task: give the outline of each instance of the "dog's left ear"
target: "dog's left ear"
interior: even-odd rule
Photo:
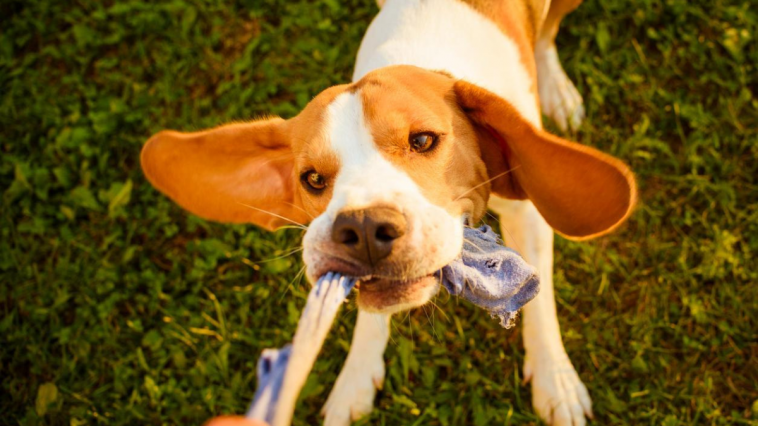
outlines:
[[[483,128],[484,144],[482,151],[490,176],[510,171],[493,182],[493,192],[506,198],[531,200],[545,219],[556,231],[571,239],[588,239],[608,233],[620,225],[630,214],[636,202],[637,192],[634,177],[629,168],[619,160],[590,147],[568,141],[534,127],[508,102],[485,89],[464,81],[457,81],[454,86],[459,105],[472,121]]]
[[[213,129],[190,133],[163,131],[151,137],[143,148],[141,155],[141,165],[148,180],[158,189],[187,210],[205,219],[229,223],[253,223],[270,230],[295,222],[302,224],[310,221],[300,205],[294,168],[293,156],[287,131],[287,121],[277,118],[253,122],[224,125]]]

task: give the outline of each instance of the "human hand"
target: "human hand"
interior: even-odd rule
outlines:
[[[268,424],[262,421],[258,420],[248,419],[244,417],[240,416],[220,416],[215,418],[214,418],[205,424],[205,426],[269,426]]]

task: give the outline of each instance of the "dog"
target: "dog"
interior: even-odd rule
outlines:
[[[634,175],[624,163],[595,149],[562,139],[542,130],[541,109],[562,128],[576,127],[583,117],[582,99],[560,65],[554,41],[562,18],[579,5],[580,0],[387,0],[369,27],[358,52],[352,83],[327,88],[292,119],[269,118],[191,133],[162,131],[150,138],[142,150],[141,163],[146,177],[157,189],[194,214],[212,221],[255,224],[270,230],[289,224],[308,225],[303,241],[307,278],[312,282],[329,270],[360,278],[357,300],[359,311],[350,351],[323,410],[326,426],[346,425],[371,411],[376,390],[382,386],[385,373],[383,356],[389,336],[390,315],[425,304],[440,290],[434,274],[460,254],[463,228],[477,223],[489,208],[499,214],[507,244],[520,252],[541,273],[542,292],[524,308],[525,379],[532,382],[533,405],[538,415],[552,425],[583,425],[592,414],[590,397],[564,350],[560,334],[552,283],[554,231],[577,241],[610,233],[629,217],[637,197]]]

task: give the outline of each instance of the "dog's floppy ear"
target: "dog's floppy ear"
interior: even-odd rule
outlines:
[[[270,230],[291,222],[304,223],[309,219],[300,207],[299,197],[295,187],[294,164],[284,120],[276,118],[254,122],[231,124],[195,133],[183,133],[172,131],[162,131],[150,138],[141,151],[141,165],[148,180],[158,189],[187,210],[203,218],[220,222],[239,223],[253,223]]]
[[[607,233],[619,226],[630,214],[637,199],[636,185],[633,174],[624,163],[593,148],[568,141],[534,127],[507,101],[488,91],[465,81],[456,81],[455,91],[460,106],[472,121],[483,128],[484,139],[489,139],[489,146],[483,146],[483,155],[491,176],[510,171],[493,182],[493,192],[506,198],[531,200],[545,219],[557,231],[570,239],[588,239]]]

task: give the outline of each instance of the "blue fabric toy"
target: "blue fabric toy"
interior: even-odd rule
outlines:
[[[354,286],[356,280],[333,273],[328,273],[318,280],[311,291],[292,343],[279,350],[265,349],[258,363],[258,388],[253,402],[246,416],[251,419],[263,420],[274,426],[290,425],[297,397],[310,371],[338,309]],[[508,328],[513,325],[518,310],[535,297],[539,290],[539,279],[533,267],[529,265],[514,251],[503,246],[499,237],[487,224],[479,228],[465,228],[462,255],[441,270],[441,284],[453,295],[462,297],[487,310],[494,317],[499,317],[501,326]]]
[[[500,237],[486,224],[479,228],[464,228],[464,243],[461,256],[442,269],[441,283],[452,295],[461,297],[489,311],[491,315],[500,319],[500,325],[506,328],[513,327],[518,310],[535,297],[539,291],[539,278],[534,268],[525,262],[517,252],[503,246]]]
[[[292,345],[289,344],[280,349],[265,349],[262,353],[257,365],[257,370],[258,386],[252,403],[247,414],[247,418],[262,420],[270,424],[274,421],[274,412],[284,377],[285,371],[290,359],[292,349]]]

